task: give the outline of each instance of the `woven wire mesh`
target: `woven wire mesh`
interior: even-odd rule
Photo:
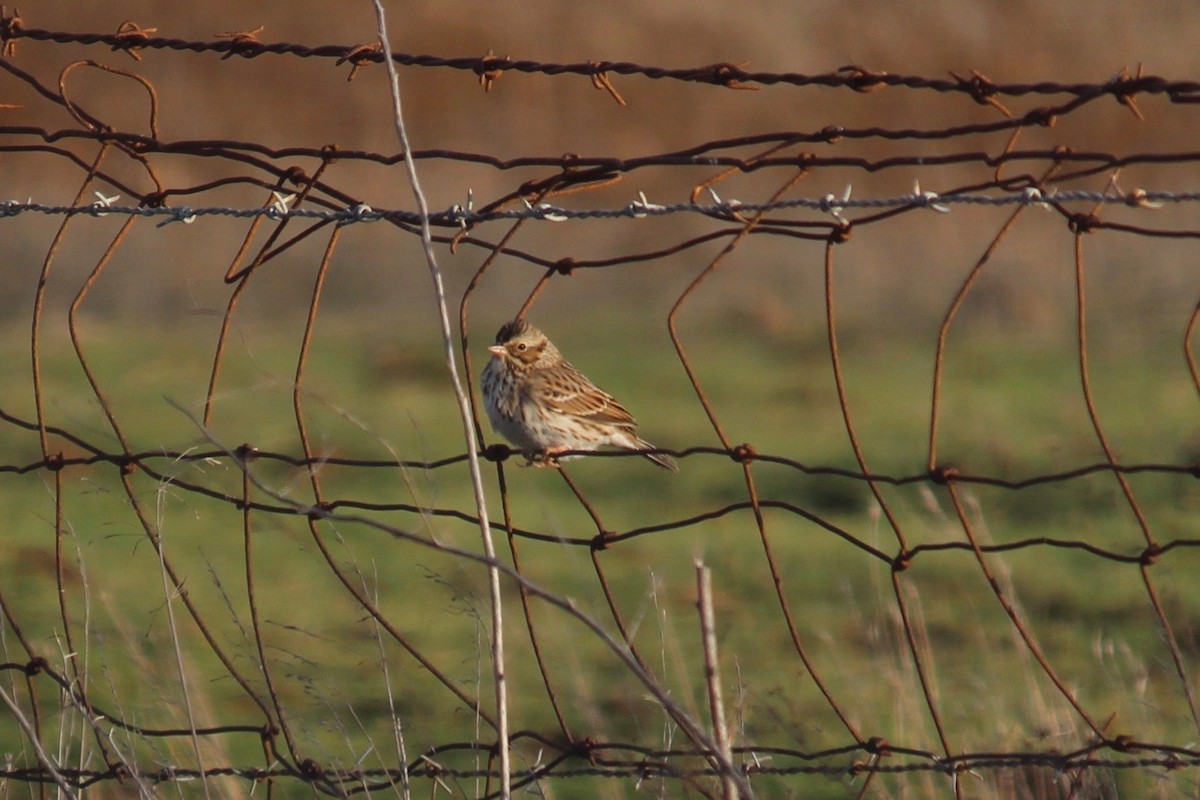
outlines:
[[[127,22],[114,33],[53,32],[6,14],[1,91],[22,94],[0,117],[8,282],[2,476],[13,531],[1,591],[6,782],[12,793],[131,786],[138,792],[299,793],[492,796],[501,791],[486,568],[502,568],[512,785],[547,796],[810,791],[864,797],[904,791],[961,796],[1195,796],[1200,720],[1194,689],[1198,472],[1195,225],[1199,154],[1157,137],[1190,121],[1199,84],[1127,71],[1102,83],[998,83],[981,74],[907,77],[855,66],[818,74],[760,72],[729,63],[682,69],[628,63],[395,54],[402,84],[448,73],[461,89],[503,102],[499,87],[518,80],[587,81],[616,114],[644,81],[666,82],[669,91],[843,92],[865,103],[869,121],[724,138],[687,130],[685,147],[594,154],[414,149],[412,163],[434,183],[433,213],[423,217],[400,190],[404,152],[330,143],[241,140],[159,128],[162,78],[185,53],[219,70],[278,56],[291,65],[265,88],[303,102],[305,76],[333,72],[351,88],[382,74],[380,47],[268,42],[253,31],[187,41]],[[619,387],[653,441],[682,462],[679,475],[659,475],[632,453],[600,453],[557,469],[531,467],[492,434],[480,412],[477,376],[494,329],[518,314],[537,320],[587,373]],[[500,560],[480,555],[463,438],[437,344],[417,242],[427,221],[455,304],[456,367],[468,385]],[[888,124],[895,93],[949,104],[951,122]],[[708,563],[713,589],[696,580],[696,560]],[[87,60],[63,60],[55,49],[80,46]]]

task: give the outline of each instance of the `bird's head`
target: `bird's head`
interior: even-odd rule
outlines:
[[[556,348],[540,330],[522,319],[516,319],[505,324],[497,334],[495,344],[487,349],[493,357],[498,358],[519,369],[529,369],[549,366],[560,360],[561,356]]]

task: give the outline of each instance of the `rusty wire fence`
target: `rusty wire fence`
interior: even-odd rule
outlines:
[[[412,153],[417,171],[448,170],[458,202],[422,213],[404,204],[402,151],[163,135],[155,71],[186,52],[222,69],[230,57],[304,59],[306,68],[355,78],[382,67],[382,47],[262,42],[252,31],[194,42],[159,36],[130,22],[112,34],[39,30],[11,15],[0,26],[0,226],[10,284],[26,287],[7,324],[0,483],[8,520],[0,594],[5,796],[1200,796],[1200,709],[1196,706],[1200,370],[1195,353],[1200,154],[1189,146],[1077,147],[1071,137],[1104,119],[1104,131],[1193,127],[1200,83],[1125,72],[1103,83],[997,83],[978,73],[945,78],[883,73],[853,66],[817,75],[752,72],[731,63],[692,68],[394,54],[402,87],[432,70],[465,73],[465,92],[536,74],[553,81],[584,80],[622,106],[641,80],[778,93],[843,92],[867,104],[898,92],[936,97],[962,120],[929,127],[869,125],[759,132],[730,140],[688,131],[692,145],[666,152],[516,156],[433,148]],[[645,434],[681,460],[678,476],[650,475],[630,454],[601,454],[559,469],[515,469],[514,454],[486,426],[477,396],[483,346],[507,318],[556,310],[563,333],[572,313],[624,344],[655,340],[692,415],[668,433]],[[496,559],[478,548],[479,513],[432,317],[384,316],[385,347],[395,332],[391,398],[428,393],[449,433],[399,445],[341,391],[347,363],[381,323],[367,315],[326,324],[322,304],[346,262],[376,261],[426,280],[418,241],[427,223],[433,250],[462,273],[451,283],[453,363],[466,384]],[[1069,339],[1068,358],[988,366],[978,339],[961,332],[1008,247],[1066,291],[1045,302]],[[766,260],[807,276],[807,296],[783,302],[816,315],[812,370],[801,349],[770,350],[755,325],[694,326]],[[1106,372],[1122,337],[1092,330],[1115,312],[1088,292],[1094,241],[1120,242],[1118,275],[1160,293],[1144,312],[1163,333],[1113,387]],[[945,300],[924,338],[856,319],[849,332],[839,316],[880,278],[849,279],[864,259],[891,251],[911,275],[888,278],[888,293],[937,281]],[[1026,404],[1029,418],[1068,406],[1082,423],[1057,448],[1008,430],[972,439],[981,403]],[[629,275],[666,302],[653,319],[619,316],[619,297],[563,312],[562,283]],[[190,280],[221,300],[187,319],[129,310],[142,285],[197,263]],[[712,364],[713,342],[737,347],[734,359],[815,372],[781,397],[756,392],[754,372],[731,387]],[[873,384],[857,359],[863,342],[912,336],[914,359],[891,366],[915,379]],[[81,75],[104,72],[139,111],[142,127],[122,128],[91,102]],[[949,273],[924,273],[902,255],[915,239],[968,239]],[[299,314],[276,350],[244,342],[256,335],[254,314],[284,304]],[[803,428],[834,427],[843,458],[812,460]],[[1028,369],[1068,387],[1047,399],[1004,388]],[[899,424],[917,430],[903,459],[876,467],[876,454]],[[667,388],[629,385],[622,397],[644,415]],[[85,45],[95,52],[52,71],[33,66],[55,62],[56,47]],[[863,189],[877,175],[897,176],[903,189]],[[1028,276],[1012,297],[1050,292]],[[602,329],[606,318],[634,328],[627,339]],[[1141,426],[1111,423],[1120,405]],[[984,392],[964,400],[961,376]]]

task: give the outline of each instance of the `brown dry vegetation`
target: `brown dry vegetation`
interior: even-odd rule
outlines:
[[[997,82],[1102,81],[1124,68],[1178,78],[1196,74],[1200,18],[1185,4],[996,2],[966,3],[767,3],[738,8],[719,2],[617,6],[599,3],[406,3],[393,10],[393,47],[402,52],[455,56],[499,55],[564,63],[603,59],[669,67],[745,62],[750,69],[818,73],[854,63],[876,71],[937,77],[978,70]],[[578,76],[506,74],[485,94],[470,72],[412,67],[401,71],[414,147],[478,152],[504,158],[565,153],[633,157],[746,134],[840,126],[927,127],[994,119],[997,112],[962,97],[895,89],[860,95],[844,90],[776,87],[760,91],[726,91],[703,85],[612,76],[626,108]],[[145,74],[158,88],[163,139],[211,138],[395,152],[382,68],[366,68],[348,83],[349,67],[286,57],[217,60],[215,55],[143,52],[141,62],[95,48],[21,42],[14,63],[53,83],[65,63],[86,57]],[[84,3],[44,0],[22,10],[30,27],[108,32],[130,19],[164,36],[206,40],[218,34],[257,30],[262,41],[355,44],[374,40],[370,4],[313,2],[166,4],[156,2]],[[865,313],[941,308],[947,295],[915,292],[905,275],[928,270],[931,290],[965,269],[992,231],[956,221],[863,235],[854,252]],[[1098,105],[1050,130],[1027,132],[1021,144],[1118,152],[1185,149],[1191,144],[1186,115],[1157,114],[1165,99],[1146,97],[1142,124],[1114,103]],[[146,244],[145,257],[169,266],[150,280],[127,280],[113,297],[96,296],[92,308],[150,309],[203,299],[214,246],[234,247],[241,232],[230,225],[225,241],[206,231],[209,248]],[[382,272],[382,253],[394,246],[371,239],[359,243],[353,268],[332,288],[331,302],[392,303],[423,289],[423,274]],[[578,225],[567,243],[556,228],[529,233],[531,250],[553,256],[594,257],[648,247],[664,241],[651,225]],[[145,131],[146,96],[129,81],[81,70],[68,81],[69,93],[119,129]],[[481,202],[537,173],[503,173],[426,161],[425,184],[434,209],[463,202],[469,187]],[[653,202],[680,202],[707,170],[635,173],[586,201],[597,207],[623,205],[643,190]],[[748,257],[783,269],[776,278],[765,277],[737,303],[771,320],[777,284],[798,280],[813,252],[773,240],[756,246]],[[816,196],[853,184],[857,197],[907,192],[915,175],[901,169],[874,174],[829,169],[800,186],[800,193]],[[0,163],[8,195],[45,194],[47,185],[68,200],[77,176],[47,162],[9,158]],[[408,207],[401,171],[347,166],[330,176],[381,205]],[[949,147],[999,152],[1003,137],[951,143],[844,141],[814,151],[871,157],[889,153],[939,152]],[[655,280],[598,277],[588,291],[645,297],[647,290],[689,274],[705,257],[690,254],[655,264]],[[1043,231],[1029,230],[1001,254],[1002,269],[1061,252],[1060,221]],[[1061,298],[1013,298],[1015,279],[993,288],[998,311],[1029,325],[1054,314]],[[6,82],[4,101],[27,106],[4,120],[58,129],[70,121],[15,82]],[[1123,175],[1123,185],[1189,188],[1171,168],[1143,167]],[[175,185],[211,178],[203,161],[163,158],[156,165]],[[725,197],[761,197],[770,189],[750,175],[723,188]],[[29,282],[6,278],[6,308],[24,308]],[[960,169],[925,176],[925,188],[948,189],[968,177]],[[46,241],[26,232],[9,245],[34,262]],[[1170,297],[1181,276],[1169,267],[1161,269],[1157,290]],[[1167,264],[1188,259],[1186,252],[1162,242],[1155,257]],[[1121,241],[1106,243],[1099,259],[1120,264],[1126,252]],[[448,260],[452,282],[479,261],[473,251],[465,261]],[[1017,112],[1043,102],[1037,97],[1005,100]],[[1081,188],[1102,189],[1101,178]],[[302,282],[280,280],[282,290]]]

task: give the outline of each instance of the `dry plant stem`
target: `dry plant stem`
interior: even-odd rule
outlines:
[[[166,568],[166,547],[163,542],[161,524],[156,527],[159,533],[157,553],[159,562],[165,612],[173,650],[178,681],[190,734],[190,739],[197,769],[200,774],[205,798],[211,798],[211,794],[204,757],[199,738],[189,683],[184,661],[183,648],[174,610],[174,589]]]
[[[434,288],[442,335],[445,364],[453,385],[468,451],[468,463],[478,515],[483,550],[489,562],[496,564],[495,551],[488,520],[487,505],[471,408],[458,372],[446,298],[441,274],[432,245],[428,206],[424,196],[414,162],[410,155],[404,161],[410,184],[421,218],[421,240]],[[511,758],[508,739],[508,708],[503,630],[503,608],[499,571],[493,566],[488,566],[492,621],[492,639],[491,643],[501,781],[501,797],[506,800],[511,796]],[[381,44],[390,84],[395,127],[403,152],[412,153],[405,126],[397,74],[390,47],[385,13],[382,0],[372,0],[376,15],[378,38]]]
[[[9,712],[33,747],[39,762],[58,786],[63,795],[70,800],[75,800],[76,796],[71,787],[61,774],[57,770],[56,766],[42,747],[36,732],[26,718],[21,708],[4,689],[0,686],[0,699],[8,707]]]
[[[705,665],[705,678],[713,729],[713,736],[721,761],[733,764],[732,755],[726,720],[720,675],[715,616],[712,599],[712,580],[711,571],[700,560],[696,560],[698,608]],[[743,774],[726,772],[721,770],[724,800],[736,800],[749,797],[750,788]]]
[[[396,750],[396,756],[400,774],[400,785],[396,787],[396,782],[389,769],[387,773],[388,782],[402,800],[411,800],[411,791],[406,749],[403,736],[403,731],[396,709],[396,702],[392,686],[391,671],[388,665],[387,655],[382,634],[382,628],[376,623],[373,637],[378,647],[380,668],[382,673],[387,703]]]

